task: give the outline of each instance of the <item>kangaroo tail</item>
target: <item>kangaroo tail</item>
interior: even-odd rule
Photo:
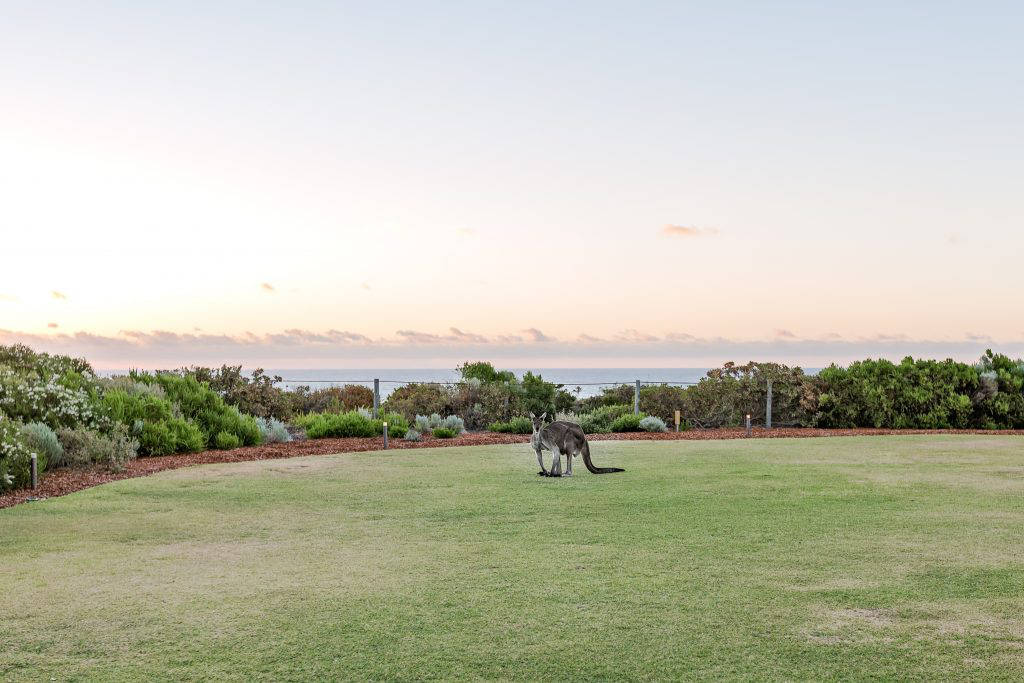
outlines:
[[[589,444],[584,442],[582,450],[582,454],[585,465],[590,472],[596,474],[622,472],[626,470],[621,468],[609,467],[596,467],[592,462],[590,454]]]

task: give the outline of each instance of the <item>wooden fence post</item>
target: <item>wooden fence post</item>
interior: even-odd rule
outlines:
[[[639,378],[635,381],[634,404],[634,414],[639,414],[640,412],[639,404],[640,400],[640,390],[641,384]]]
[[[769,377],[767,381],[767,387],[766,406],[765,425],[766,429],[772,429],[772,381]]]
[[[380,390],[379,379],[374,378],[373,399],[373,412],[372,416],[375,420],[379,416],[380,398]]]

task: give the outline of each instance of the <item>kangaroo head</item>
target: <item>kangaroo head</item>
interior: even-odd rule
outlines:
[[[539,416],[538,416],[531,412],[530,415],[532,421],[533,429],[534,434],[537,434],[544,425],[544,421],[546,417],[546,411]]]

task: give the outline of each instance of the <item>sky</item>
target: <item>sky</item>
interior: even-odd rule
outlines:
[[[464,359],[489,359],[515,367],[700,366],[755,359],[816,366],[867,357],[916,355],[971,360],[987,347],[1024,355],[1021,259],[1024,247],[1024,6],[1019,3],[603,2],[24,2],[6,1],[0,34],[0,341],[88,357],[98,368],[227,362],[274,367],[447,367]]]

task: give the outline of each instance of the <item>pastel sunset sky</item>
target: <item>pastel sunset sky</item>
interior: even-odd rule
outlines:
[[[491,359],[504,366],[698,366],[755,359],[813,365],[873,356],[976,357],[985,347],[1024,354],[1024,190],[1024,6],[1019,3],[500,2],[14,2],[5,3],[0,33],[0,341],[85,356],[101,367],[237,362],[275,367],[446,367],[465,359]]]

